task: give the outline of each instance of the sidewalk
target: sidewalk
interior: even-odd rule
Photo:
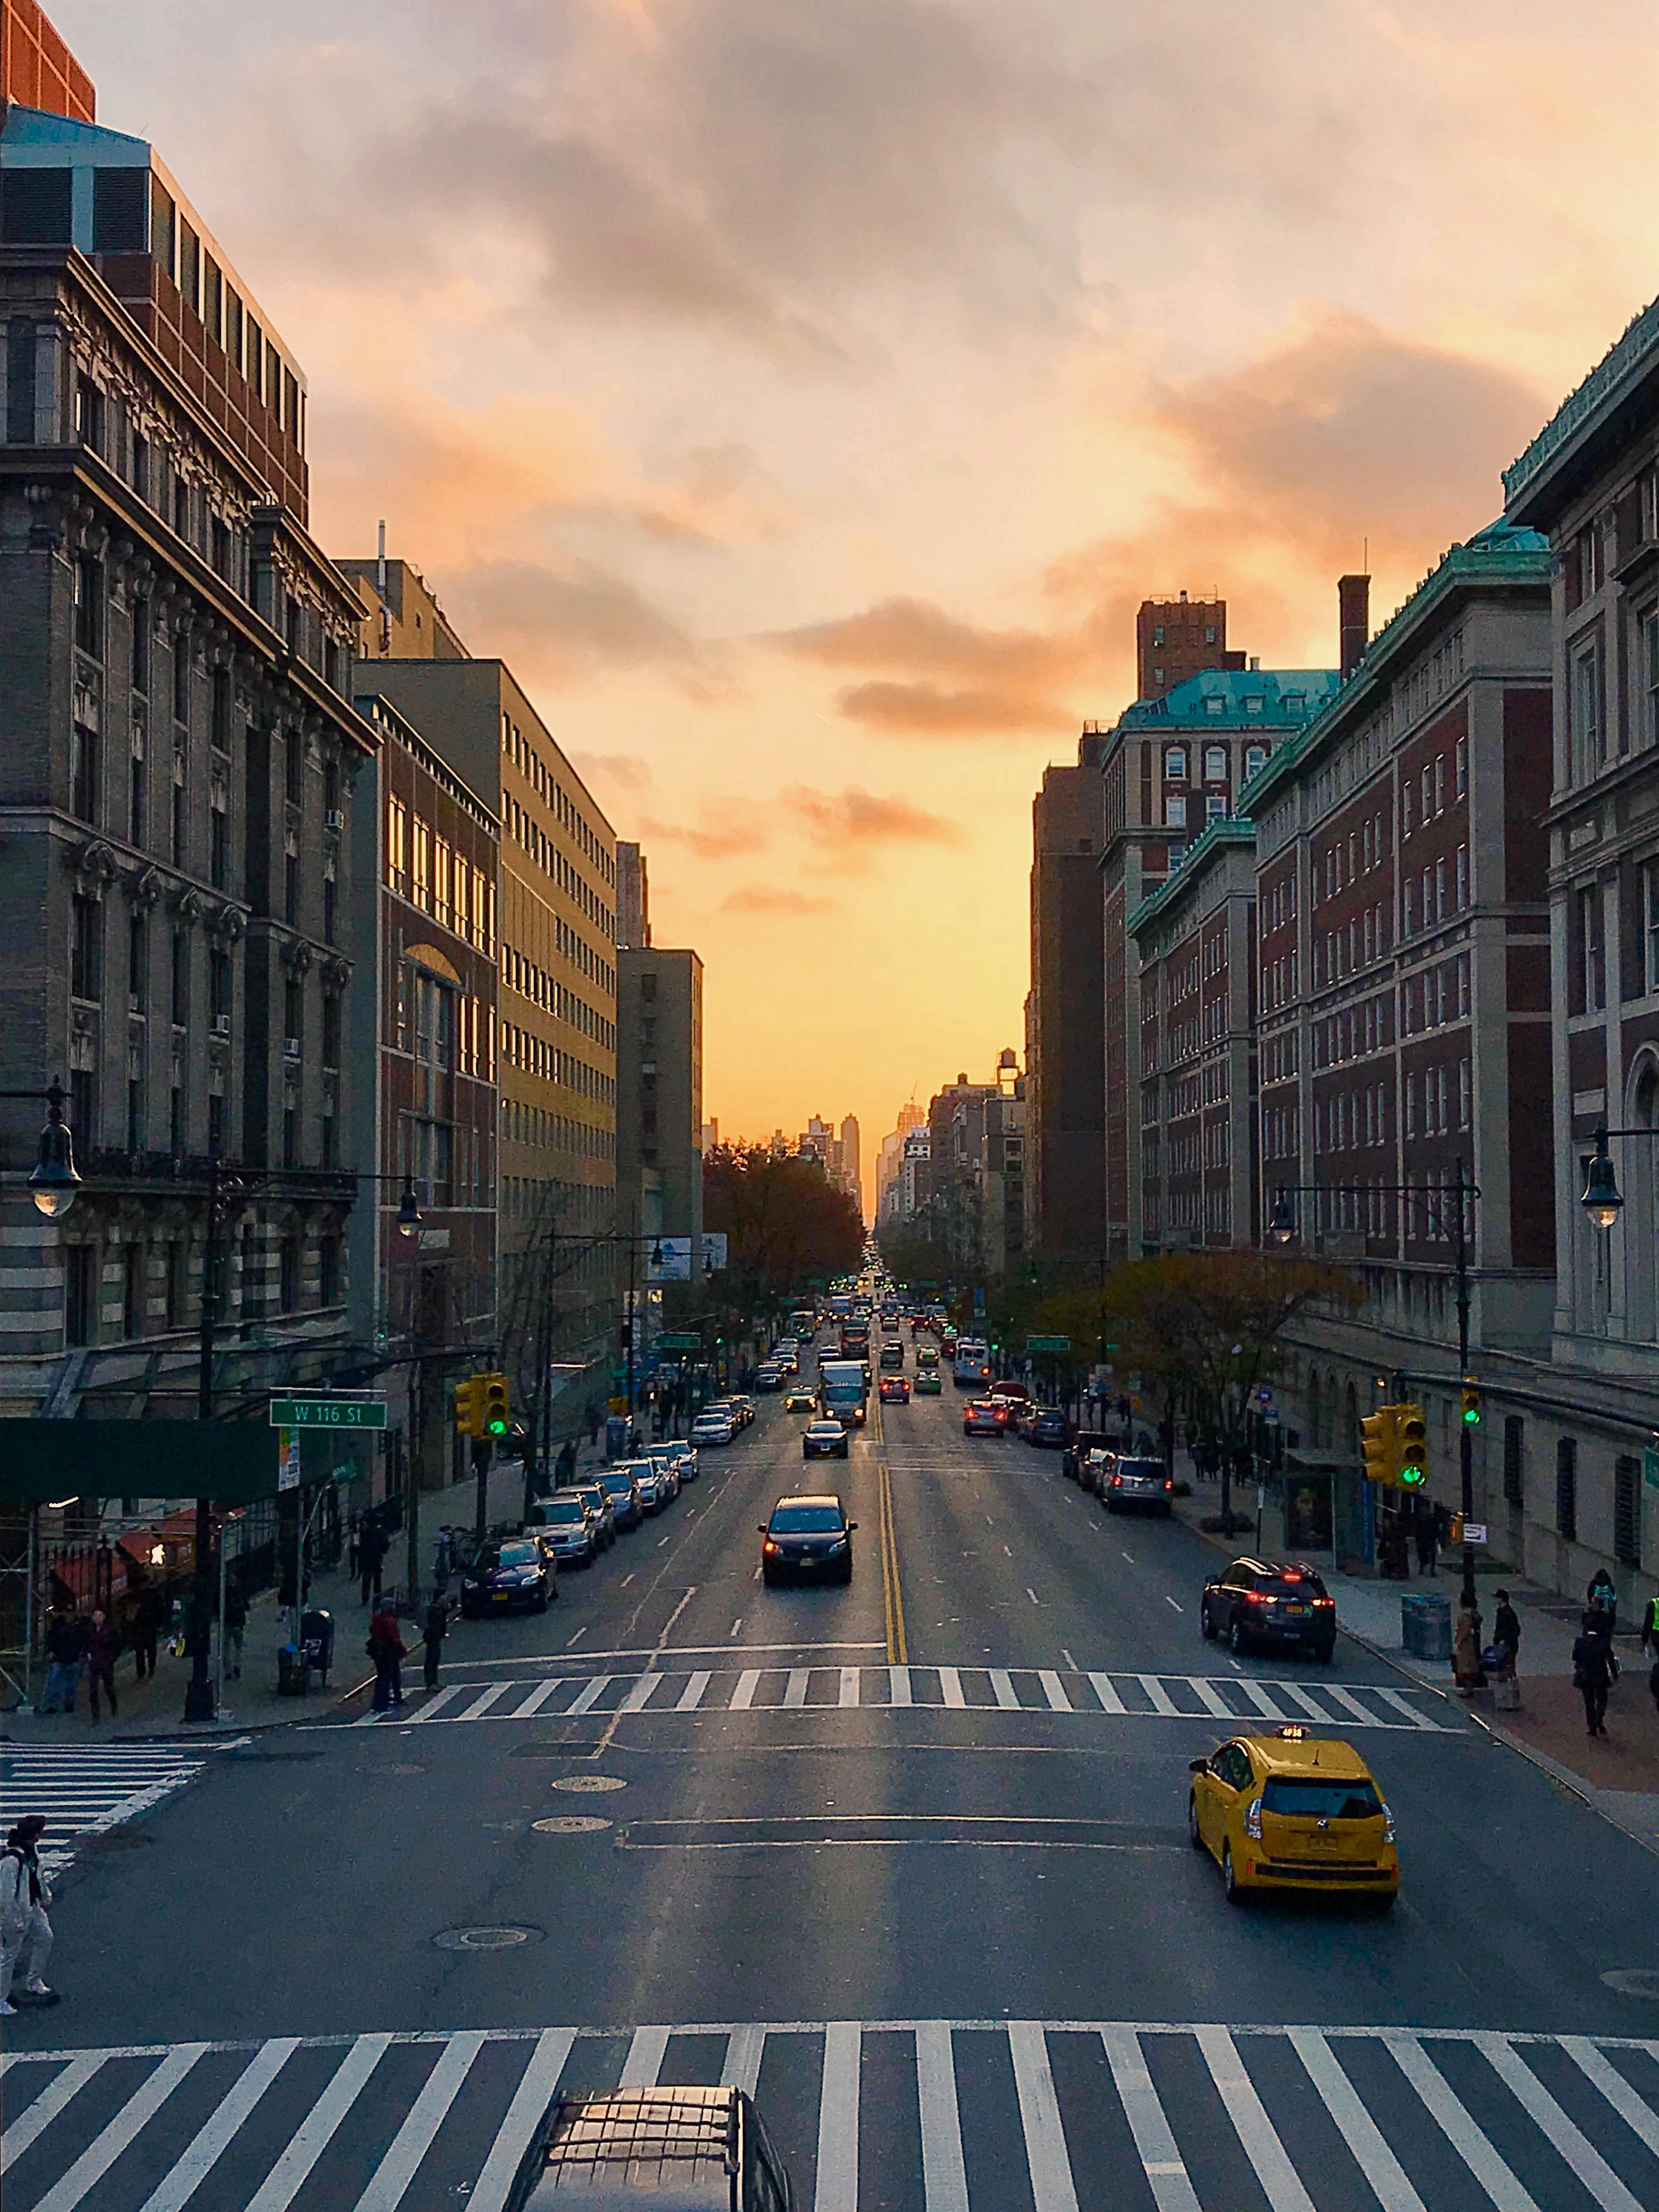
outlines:
[[[1488,1693],[1454,1698],[1450,1662],[1419,1660],[1404,1649],[1401,1597],[1437,1592],[1455,1609],[1461,1589],[1461,1560],[1443,1561],[1437,1574],[1401,1582],[1332,1572],[1316,1558],[1313,1562],[1336,1601],[1339,1626],[1386,1662],[1453,1698],[1481,1728],[1550,1771],[1645,1846],[1659,1850],[1659,1715],[1648,1688],[1649,1665],[1633,1630],[1622,1627],[1616,1642],[1622,1674],[1609,1699],[1606,1741],[1587,1736],[1581,1698],[1572,1685],[1571,1646],[1579,1632],[1582,1608],[1562,1595],[1528,1585],[1510,1572],[1477,1571],[1475,1589],[1485,1632],[1489,1634],[1498,1588],[1507,1589],[1522,1626],[1518,1677],[1522,1704],[1520,1711],[1494,1714]],[[1194,1480],[1191,1497],[1175,1502],[1175,1512],[1218,1553],[1236,1557],[1255,1545],[1254,1510],[1249,1531],[1230,1539],[1197,1530],[1199,1521],[1219,1513],[1219,1485]],[[1269,1557],[1279,1547],[1276,1514],[1269,1514],[1262,1529],[1263,1549]],[[1255,1501],[1249,1488],[1236,1495],[1235,1511]],[[1191,1479],[1185,1453],[1177,1453],[1176,1472]]]
[[[20,1707],[0,1715],[0,1743],[81,1747],[126,1741],[183,1740],[211,1742],[310,1717],[352,1691],[372,1671],[362,1649],[371,1608],[361,1604],[359,1583],[341,1570],[313,1575],[307,1604],[331,1613],[335,1633],[333,1663],[327,1688],[315,1683],[306,1698],[277,1695],[277,1651],[289,1638],[291,1615],[268,1589],[249,1605],[241,1679],[227,1678],[219,1717],[213,1723],[185,1723],[182,1717],[191,1662],[162,1650],[154,1678],[136,1681],[132,1654],[123,1654],[116,1667],[119,1717],[93,1723],[83,1677],[73,1715],[48,1715]],[[476,1520],[477,1480],[470,1477],[461,1484],[420,1494],[421,1574],[430,1576],[438,1528],[447,1523],[472,1528]],[[516,1520],[522,1509],[523,1471],[518,1462],[498,1464],[489,1476],[488,1516],[490,1522]],[[385,1569],[387,1589],[402,1579],[406,1543],[396,1535]],[[578,1469],[588,1474],[603,1463],[603,1450],[581,1445]],[[419,1641],[418,1628],[408,1624],[404,1640],[413,1648]],[[35,1674],[35,1696],[44,1694],[45,1663]]]

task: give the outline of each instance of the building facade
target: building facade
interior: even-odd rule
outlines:
[[[1213,823],[1190,849],[1182,864],[1129,918],[1139,974],[1139,1139],[1141,1159],[1130,1229],[1131,1249],[1139,1254],[1251,1244],[1257,1242],[1255,834],[1248,820],[1229,819]]]
[[[927,1131],[917,1129],[907,1141],[906,1171],[919,1186],[925,1172],[927,1197],[916,1209],[932,1238],[947,1251],[964,1281],[981,1285],[998,1281],[1024,1259],[1028,1248],[1027,1218],[1025,1081],[1011,1048],[1000,1053],[995,1080],[988,1084],[970,1084],[964,1072],[930,1100]]]
[[[617,1213],[624,1228],[635,1222],[641,1237],[690,1237],[693,1282],[700,1280],[702,1263],[702,962],[690,949],[623,945],[617,953],[617,1064],[622,1072],[617,1098]]]
[[[1077,765],[1048,768],[1033,805],[1033,858],[1030,878],[1030,981],[1026,1030],[1030,1230],[1035,1248],[1048,1257],[1094,1255],[1103,1246],[1105,1216],[1104,1129],[1104,984],[1099,867],[1102,826],[1099,736],[1087,732],[1079,739]]]
[[[1146,600],[1138,610],[1136,632],[1138,697],[1144,702],[1161,698],[1194,675],[1209,670],[1243,671],[1246,664],[1243,652],[1229,652],[1226,644],[1227,607],[1224,599],[1191,600],[1184,591],[1174,600]]]
[[[374,742],[349,702],[355,605],[307,532],[304,380],[250,292],[146,143],[13,105],[0,121],[0,888],[9,957],[0,981],[0,1088],[38,1088],[62,1074],[84,1188],[66,1219],[44,1224],[16,1188],[0,1210],[8,1286],[0,1291],[0,1396],[9,1412],[193,1413],[210,1162],[240,1170],[245,1194],[218,1250],[219,1382],[252,1386],[323,1377],[349,1349],[345,1230],[354,1193],[343,1142],[358,1058],[345,1006],[354,967],[342,925],[360,776]],[[35,1109],[5,1106],[0,1159],[32,1156]]]
[[[35,0],[0,0],[0,107],[9,101],[90,125],[95,122],[95,91],[91,82]]]

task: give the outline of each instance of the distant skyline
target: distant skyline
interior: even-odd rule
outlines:
[[[732,1131],[797,1130],[827,1097],[859,1117],[866,1192],[899,1105],[1023,1042],[1030,800],[1046,763],[1072,759],[1080,722],[1113,720],[1133,695],[1133,609],[1142,596],[1220,592],[1232,643],[1272,666],[1334,663],[1337,574],[1369,559],[1378,625],[1442,552],[1500,511],[1498,473],[1659,286],[1659,214],[1650,186],[1659,61],[1650,5],[1580,0],[1568,40],[1544,0],[1321,6],[1316,0],[1189,0],[1187,7],[981,0],[472,0],[211,9],[155,0],[56,0],[47,10],[97,84],[100,121],[153,138],[307,369],[313,531],[331,554],[369,554],[384,517],[391,550],[420,567],[472,649],[506,656],[623,836],[648,849],[655,934],[704,957],[706,1110]]]

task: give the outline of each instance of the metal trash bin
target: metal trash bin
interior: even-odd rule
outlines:
[[[1401,1595],[1402,1643],[1408,1655],[1426,1661],[1450,1661],[1453,1647],[1450,1601],[1437,1594],[1415,1593]]]
[[[277,1654],[278,1669],[277,1694],[281,1696],[299,1696],[306,1694],[307,1686],[307,1674],[299,1648],[291,1642],[280,1647]]]
[[[302,1667],[307,1673],[316,1672],[325,1686],[328,1683],[331,1668],[334,1638],[334,1624],[330,1612],[320,1608],[311,1608],[303,1613],[301,1620],[299,1651]]]

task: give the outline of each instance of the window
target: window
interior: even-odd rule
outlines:
[[[1503,1453],[1503,1493],[1506,1503],[1519,1507],[1524,1503],[1524,1419],[1519,1416],[1508,1416],[1504,1420]]]
[[[1157,646],[1162,646],[1165,641],[1165,629],[1164,624],[1159,623],[1153,625],[1152,635],[1152,642]]]
[[[71,1347],[88,1346],[93,1341],[95,1317],[96,1251],[90,1244],[69,1245],[65,1252],[65,1341]]]
[[[143,695],[149,692],[150,665],[150,614],[149,600],[137,597],[131,605],[130,673],[131,687],[134,692]]]
[[[1414,878],[1407,877],[1403,884],[1403,930],[1408,936],[1416,929],[1416,885]]]
[[[165,1246],[163,1258],[164,1275],[165,1325],[169,1331],[183,1327],[185,1310],[186,1282],[185,1269],[185,1249],[181,1243],[173,1242]]]
[[[301,869],[297,848],[290,842],[289,849],[285,850],[283,860],[283,915],[285,921],[291,927],[298,927],[301,900]]]
[[[299,1166],[299,1117],[296,1109],[290,1103],[283,1108],[282,1118],[282,1154],[283,1169],[292,1170]],[[285,1305],[283,1310],[291,1310]]]
[[[1455,743],[1455,756],[1456,795],[1461,798],[1466,795],[1468,787],[1468,740],[1461,737]]]
[[[1228,805],[1225,796],[1209,793],[1205,800],[1206,821],[1212,822],[1226,818]]]
[[[222,1018],[228,1019],[232,1012],[232,975],[230,955],[225,950],[216,948],[209,955],[210,1017],[216,1025]]]
[[[1217,628],[1213,625],[1206,625],[1205,631],[1205,643],[1208,646],[1213,646],[1217,643],[1218,635]]]
[[[284,797],[287,804],[299,805],[302,799],[303,743],[299,732],[289,731],[283,747]]]
[[[342,1290],[342,1244],[339,1236],[330,1235],[321,1237],[319,1243],[319,1304],[325,1308],[340,1304]]]
[[[130,1007],[132,1012],[142,1013],[148,1010],[148,933],[146,915],[141,911],[133,911],[129,917],[129,951],[128,971]]]
[[[147,783],[144,736],[142,726],[135,726],[131,743],[128,839],[132,845],[142,847],[146,840],[147,821]]]
[[[1638,1569],[1641,1564],[1641,1462],[1637,1456],[1623,1454],[1615,1459],[1613,1491],[1613,1543],[1615,1557],[1624,1565]]]
[[[188,1016],[189,942],[186,932],[176,928],[172,933],[170,964],[170,998],[171,1020],[176,1025],[185,1024]]]
[[[1164,812],[1164,824],[1169,827],[1184,829],[1187,822],[1187,800],[1183,794],[1171,793],[1165,796]]]
[[[1206,746],[1204,750],[1204,780],[1207,782],[1224,782],[1228,778],[1229,764],[1226,749],[1221,746]]]
[[[342,1021],[342,1000],[337,993],[330,992],[325,995],[323,1002],[321,1055],[324,1067],[338,1069],[341,1062]]]
[[[1569,706],[1573,757],[1572,769],[1576,779],[1582,780],[1595,775],[1601,765],[1600,656],[1596,645],[1593,642],[1576,654],[1572,661]]]
[[[1470,1126],[1471,1107],[1471,1066],[1468,1060],[1463,1059],[1458,1064],[1458,1125],[1461,1129],[1468,1129]]]
[[[406,811],[402,803],[390,797],[387,801],[386,862],[386,878],[389,887],[399,894],[406,894],[409,860]]]
[[[289,975],[284,984],[284,1029],[285,1048],[290,1042],[297,1052],[303,1041],[303,985],[299,976]]]
[[[1432,818],[1433,781],[1431,768],[1426,763],[1420,772],[1420,814],[1422,822],[1425,824]]]
[[[1461,912],[1468,902],[1468,854],[1467,846],[1460,845],[1455,855],[1455,908]]]
[[[100,995],[102,909],[99,901],[83,894],[73,897],[71,915],[70,973],[71,994],[76,999],[96,1002]]]
[[[104,586],[102,564],[90,555],[78,555],[74,570],[75,587],[74,623],[76,647],[94,659],[101,658],[104,625]]]
[[[70,1079],[70,1101],[69,1120],[77,1144],[89,1152],[97,1140],[97,1099],[95,1074],[89,1069],[71,1070]]]
[[[100,816],[100,744],[97,702],[89,693],[77,687],[76,693],[71,733],[70,787],[70,809],[81,820],[95,824]]]
[[[187,725],[189,720],[190,698],[191,657],[188,639],[181,635],[174,642],[173,665],[173,714],[176,721]]]
[[[96,451],[101,451],[103,443],[104,404],[102,393],[90,379],[82,376],[76,379],[75,395],[75,422],[77,441]]]
[[[217,668],[213,673],[210,738],[214,749],[227,752],[230,746],[233,699],[231,672]]]
[[[221,791],[215,791],[210,815],[210,878],[215,888],[225,888],[228,878],[228,825],[225,794]]]
[[[1556,1490],[1555,1515],[1558,1534],[1570,1542],[1577,1540],[1577,1439],[1564,1437],[1558,1440],[1556,1455]]]
[[[122,1336],[127,1340],[137,1338],[143,1334],[144,1247],[133,1242],[124,1247],[122,1256]]]
[[[1437,816],[1443,811],[1445,802],[1444,792],[1445,781],[1445,757],[1437,755],[1433,764],[1434,810]]]
[[[1265,766],[1269,757],[1269,748],[1261,744],[1252,744],[1244,750],[1244,775],[1247,779],[1259,773]]]
[[[279,1247],[278,1287],[279,1310],[285,1315],[295,1311],[299,1306],[301,1254],[298,1238],[290,1237],[283,1239]]]
[[[1184,781],[1188,774],[1186,748],[1182,746],[1170,746],[1165,749],[1164,758],[1164,775],[1166,781]]]
[[[323,881],[323,935],[325,942],[333,944],[336,940],[337,914],[337,881],[331,867]]]
[[[1594,886],[1578,890],[1578,930],[1582,963],[1581,980],[1583,1012],[1596,1012],[1604,1009],[1603,909],[1600,888]]]
[[[175,1080],[170,1091],[168,1150],[175,1158],[182,1156],[185,1149],[185,1122],[183,1090]]]

